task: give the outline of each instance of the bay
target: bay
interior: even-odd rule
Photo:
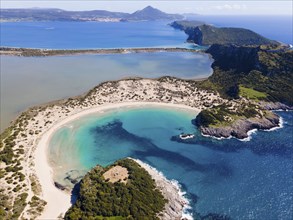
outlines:
[[[200,215],[204,216],[213,213],[230,217],[234,219],[282,219],[287,220],[291,219],[293,212],[293,183],[292,171],[293,147],[292,140],[293,112],[277,112],[284,118],[284,128],[273,131],[259,131],[253,134],[250,142],[243,142],[236,139],[218,140],[202,137],[197,129],[191,124],[191,120],[195,117],[196,113],[180,109],[149,107],[139,108],[114,110],[97,115],[92,114],[71,122],[56,131],[51,140],[49,146],[48,157],[54,171],[54,180],[66,185],[69,181],[64,178],[71,174],[82,173],[86,172],[97,164],[106,166],[118,159],[130,156],[141,160],[153,166],[164,173],[167,178],[177,180],[186,192],[192,208],[193,217]],[[172,135],[178,135],[182,132],[195,134],[197,142],[193,144],[185,144],[171,141]]]

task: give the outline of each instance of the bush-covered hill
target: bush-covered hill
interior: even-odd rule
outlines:
[[[130,159],[124,159],[116,162],[111,166],[104,168],[98,166],[94,168],[81,180],[79,194],[76,202],[67,212],[65,216],[65,220],[82,219],[158,219],[157,214],[163,210],[166,201],[160,191],[156,187],[154,181],[145,169],[141,168],[136,162]],[[121,181],[112,183],[109,179],[104,179],[103,174],[116,165],[127,168],[129,176],[125,183]]]
[[[248,45],[267,45],[274,44],[279,45],[279,43],[275,41],[266,38],[250,30],[242,28],[227,27],[223,27],[219,28],[211,25],[203,24],[203,22],[197,21],[176,21],[171,24],[172,27],[185,31],[188,36],[187,41],[195,43],[199,45],[205,45],[220,44],[224,45],[229,44],[233,44],[241,46]]]
[[[225,97],[236,98],[240,95],[250,96],[249,98],[254,98],[267,100],[276,102],[277,101],[293,106],[293,50],[273,50],[263,49],[261,47],[226,45],[212,45],[206,52],[211,54],[214,60],[215,60],[212,66],[214,72],[211,77],[202,84],[203,86],[216,89]]]

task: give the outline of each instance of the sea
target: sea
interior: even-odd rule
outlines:
[[[196,116],[197,112],[175,108],[170,108],[151,106],[150,107],[112,110],[101,113],[89,115],[68,123],[55,132],[50,140],[48,154],[50,163],[54,171],[54,181],[70,187],[69,179],[75,178],[82,175],[96,165],[106,166],[121,158],[130,157],[139,159],[160,171],[169,179],[173,179],[178,181],[190,202],[189,214],[194,217],[212,216],[216,219],[224,219],[224,217],[234,219],[276,219],[291,220],[293,215],[293,177],[292,173],[293,167],[293,132],[293,112],[277,112],[283,119],[283,128],[272,131],[258,131],[252,134],[250,141],[240,141],[236,139],[218,140],[202,136],[191,122]],[[192,144],[179,143],[170,139],[182,133],[188,133],[195,134],[196,142]]]
[[[172,21],[122,22],[61,22],[2,22],[0,34],[1,40],[1,46],[52,49],[81,49],[104,48],[121,48],[164,47],[198,48],[191,44],[185,43],[187,36],[184,32],[173,28],[169,25]],[[292,16],[207,16],[200,15],[188,17],[186,19],[199,20],[218,27],[238,27],[251,29],[267,38],[279,41],[288,44],[293,44],[293,25]]]
[[[275,112],[283,118],[283,128],[272,131],[258,131],[250,135],[252,140],[244,142],[236,139],[218,140],[201,136],[191,122],[196,116],[197,112],[192,112],[182,109],[150,107],[140,108],[113,110],[102,113],[89,115],[67,124],[55,132],[49,144],[48,157],[53,168],[55,180],[67,184],[64,178],[82,175],[96,164],[106,166],[118,159],[130,156],[142,160],[163,173],[167,178],[177,180],[190,202],[191,208],[188,212],[195,217],[210,216],[235,219],[277,219],[292,220],[293,212],[293,145],[292,140],[293,112]],[[152,53],[101,55],[62,56],[54,57],[21,57],[1,56],[1,131],[20,112],[30,106],[54,100],[82,94],[100,82],[132,76],[152,78],[167,75],[190,79],[197,79],[211,75],[211,58],[200,53],[177,53]],[[195,48],[192,44],[184,43],[187,37],[184,33],[169,26],[167,22],[139,22],[111,23],[77,22],[11,22],[1,24],[1,46],[59,49],[119,48],[146,47],[172,47]],[[197,20],[202,20],[217,26],[229,26],[250,28],[268,38],[292,44],[292,17],[232,17],[200,16]],[[196,140],[194,144],[179,143],[171,140],[172,136],[183,133],[195,133]]]
[[[184,43],[187,37],[185,33],[170,27],[166,21],[132,22],[61,22],[51,21],[49,22],[9,22],[1,23],[1,46],[34,48],[51,49],[81,49],[104,48],[130,48],[153,47],[179,47],[188,48],[194,45]]]

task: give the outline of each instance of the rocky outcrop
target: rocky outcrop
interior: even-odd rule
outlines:
[[[293,106],[289,106],[285,104],[278,102],[267,102],[261,101],[260,103],[259,101],[259,105],[264,109],[269,110],[293,110]]]
[[[177,220],[188,219],[183,216],[183,212],[186,206],[190,205],[189,204],[188,200],[184,197],[177,182],[168,180],[165,176],[154,168],[147,164],[142,162],[142,161],[136,159],[132,159],[136,162],[148,172],[154,180],[158,189],[160,190],[166,200],[168,201],[165,206],[163,211],[158,215],[159,219],[163,220],[167,220],[172,219]]]
[[[209,126],[207,127],[203,126],[199,126],[199,128],[203,135],[206,135],[218,138],[226,138],[231,137],[231,136],[239,139],[243,139],[248,137],[248,133],[250,130],[257,129],[269,129],[281,126],[279,125],[280,121],[279,116],[273,113],[269,114],[264,117],[260,118],[254,117],[256,118],[247,118],[239,119],[234,122],[230,125],[229,126],[217,127]]]

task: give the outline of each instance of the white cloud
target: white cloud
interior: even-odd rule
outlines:
[[[222,5],[212,6],[213,9],[220,10],[222,11],[223,10],[229,11],[234,10],[240,10],[242,11],[247,9],[247,6],[244,4],[226,4]]]

